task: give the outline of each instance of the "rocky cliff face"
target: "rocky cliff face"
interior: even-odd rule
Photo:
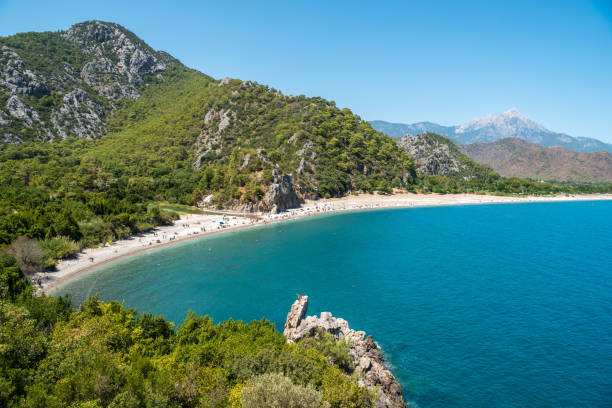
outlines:
[[[411,135],[404,135],[398,142],[413,158],[417,167],[417,172],[421,174],[430,175],[456,176],[461,175],[469,178],[470,166],[474,163],[469,163],[469,159],[463,155],[453,143],[445,137],[431,133],[423,133],[415,136]]]
[[[347,340],[351,347],[349,353],[353,358],[355,370],[360,379],[360,383],[379,394],[375,404],[376,408],[393,408],[406,407],[401,387],[393,375],[384,365],[384,359],[373,339],[364,332],[350,329],[348,323],[343,319],[334,317],[328,312],[323,312],[320,317],[314,316],[306,316],[308,304],[308,296],[298,295],[298,299],[293,304],[287,318],[283,333],[288,342],[298,342],[304,337],[314,335],[317,329],[322,329],[332,334],[338,340]]]
[[[447,176],[458,173],[465,168],[451,151],[448,145],[440,142],[434,138],[425,133],[416,136],[410,135],[403,136],[398,143],[414,158],[418,173],[429,175],[442,175]]]
[[[163,73],[170,65],[178,62],[167,54],[153,50],[129,31],[116,24],[97,21],[90,21],[74,25],[67,31],[55,33],[28,33],[0,39],[0,137],[4,142],[17,143],[34,138],[45,140],[74,136],[82,138],[96,138],[106,133],[106,116],[115,108],[115,101],[127,98],[137,98],[146,78],[154,75],[163,80]],[[48,44],[46,48],[39,50],[34,48],[41,42]]]
[[[264,209],[268,209],[269,211],[278,213],[286,209],[299,207],[300,203],[298,196],[293,184],[293,179],[292,175],[280,175],[275,172],[274,174],[275,178],[274,182],[268,187],[268,191],[263,201]]]
[[[265,195],[259,200],[247,204],[231,203],[223,203],[225,208],[230,208],[240,212],[268,212],[279,213],[287,209],[298,208],[303,201],[299,196],[293,183],[293,176],[289,174],[280,175],[275,169],[273,172],[274,180],[267,188]],[[197,204],[204,208],[216,205],[212,196],[202,197],[202,201]]]
[[[101,95],[114,99],[135,98],[139,96],[138,87],[143,86],[145,76],[158,74],[162,72],[168,67],[169,57],[165,54],[157,53],[131,33],[116,24],[97,21],[92,21],[75,25],[65,32],[61,33],[62,38],[76,45],[90,59],[84,65],[80,72],[80,79],[92,87]]]

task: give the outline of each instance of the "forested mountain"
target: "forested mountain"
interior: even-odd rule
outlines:
[[[521,114],[518,110],[513,108],[505,112],[489,115],[485,117],[475,119],[458,126],[444,126],[429,122],[422,122],[408,125],[381,121],[371,121],[372,127],[392,137],[400,138],[407,133],[415,135],[425,132],[436,133],[447,137],[458,144],[467,144],[479,142],[488,143],[505,138],[519,138],[543,146],[562,146],[569,150],[577,152],[586,152],[605,151],[612,152],[612,145],[592,138],[584,137],[575,137],[560,133],[551,131],[534,121]]]
[[[582,182],[612,182],[612,154],[607,152],[583,153],[576,153],[559,146],[553,147],[544,147],[516,138],[509,138],[490,143],[477,143],[461,146],[461,151],[476,161],[489,164],[503,176],[514,177],[527,177],[531,179]]]

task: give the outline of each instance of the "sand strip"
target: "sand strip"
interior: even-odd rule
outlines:
[[[34,280],[41,280],[44,292],[48,293],[75,278],[93,270],[131,256],[181,242],[230,231],[234,231],[256,226],[329,213],[349,211],[357,211],[373,209],[484,204],[584,201],[612,200],[612,194],[537,196],[518,197],[463,194],[403,194],[385,195],[362,194],[340,198],[308,201],[300,208],[289,210],[279,214],[261,214],[260,218],[220,215],[184,215],[171,226],[158,227],[151,232],[112,243],[102,247],[85,249],[72,259],[59,261],[56,271],[34,275]]]

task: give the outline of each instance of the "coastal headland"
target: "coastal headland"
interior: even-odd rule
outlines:
[[[87,248],[73,258],[60,261],[55,271],[40,273],[34,276],[34,280],[41,279],[43,292],[51,294],[53,290],[82,275],[109,264],[144,252],[154,250],[178,243],[217,234],[296,219],[333,213],[379,209],[463,205],[505,204],[518,203],[587,201],[612,200],[612,194],[559,195],[553,196],[508,196],[461,194],[421,194],[401,193],[390,195],[363,194],[332,199],[308,200],[299,208],[290,209],[280,213],[248,214],[241,216],[234,212],[213,214],[192,214],[184,215],[172,225],[158,227],[147,233],[121,240],[96,248]]]

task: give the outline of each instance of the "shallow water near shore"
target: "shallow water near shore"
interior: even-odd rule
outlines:
[[[608,407],[612,406],[612,201],[518,204],[445,207],[371,211],[321,216],[205,238],[126,259],[67,283],[53,294],[71,293],[76,303],[97,292],[104,300],[125,300],[125,305],[162,315],[179,324],[189,310],[212,316],[216,320],[269,318],[282,331],[285,317],[297,293],[310,295],[309,315],[327,311],[347,320],[353,329],[368,331],[382,347],[404,389],[405,398],[421,407]]]

